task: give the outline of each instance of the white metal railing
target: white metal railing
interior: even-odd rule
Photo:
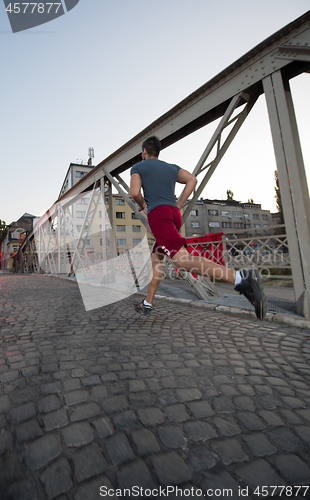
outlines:
[[[221,265],[236,269],[248,267],[255,267],[259,268],[264,278],[278,278],[282,276],[286,279],[292,279],[291,272],[291,264],[288,246],[287,238],[284,225],[272,226],[269,232],[279,232],[282,234],[256,235],[254,234],[261,232],[261,228],[256,230],[245,231],[245,235],[251,233],[250,237],[243,237],[229,238],[223,235],[221,240],[217,241],[213,241],[190,243],[190,251],[197,255],[206,257]],[[172,265],[166,262],[165,275],[171,279],[179,276]]]
[[[272,270],[275,269],[284,271],[282,274],[289,278],[287,270],[291,271],[291,262],[288,245],[287,237],[284,224],[272,228],[275,233],[278,232],[282,233],[263,236],[255,233],[249,237],[227,239],[223,238],[223,247],[225,263],[226,266],[236,269],[243,267],[254,266],[258,267],[263,273],[269,277],[273,277]]]

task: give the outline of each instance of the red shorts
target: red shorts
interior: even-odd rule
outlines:
[[[182,223],[182,216],[179,208],[173,206],[161,205],[151,211],[148,217],[148,223],[155,239],[155,243],[153,247],[152,253],[156,252],[167,255],[170,259],[179,251],[182,246],[186,246],[187,240],[179,233]]]

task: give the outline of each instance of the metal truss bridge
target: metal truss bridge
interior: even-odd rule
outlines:
[[[129,195],[129,188],[121,175],[141,159],[141,145],[144,139],[152,134],[158,136],[164,149],[219,118],[219,123],[212,137],[206,146],[193,172],[198,178],[197,188],[183,215],[184,222],[261,94],[265,94],[280,184],[285,222],[285,233],[289,250],[297,310],[300,315],[310,320],[310,209],[309,194],[290,86],[290,81],[293,77],[310,71],[310,10],[302,16],[281,29],[248,52],[147,127],[108,157],[102,161],[61,197],[54,204],[41,218],[22,245],[19,254],[19,270],[24,273],[31,266],[35,271],[71,275],[78,269],[87,281],[91,275],[90,269],[100,265],[98,259],[102,261],[101,268],[104,273],[105,263],[114,256],[113,238],[112,187],[122,196],[148,230],[146,215],[138,212]],[[78,234],[72,215],[72,206],[86,196],[88,200],[86,215]],[[193,279],[191,275],[185,275],[199,296],[204,299],[208,293],[216,294],[216,287]],[[97,248],[95,244],[92,257],[86,249],[91,230],[99,238],[105,234],[107,244]],[[97,234],[92,226],[100,213],[102,225]],[[106,201],[109,207],[109,221],[103,208]],[[113,282],[113,270],[109,270],[110,282]]]

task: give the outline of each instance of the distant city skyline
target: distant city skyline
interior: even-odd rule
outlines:
[[[1,91],[1,153],[0,218],[8,224],[18,219],[26,212],[36,216],[42,216],[56,200],[69,165],[80,159],[87,160],[88,148],[94,147],[96,165],[175,105],[259,43],[310,9],[307,1],[263,0],[258,4],[250,4],[244,0],[215,4],[208,0],[157,0],[156,6],[144,0],[120,1],[111,3],[95,0],[91,3],[81,0],[69,14],[40,27],[13,34],[6,15],[0,16],[0,60],[4,76]],[[202,194],[205,199],[226,199],[227,188],[233,191],[235,200],[244,202],[251,198],[265,209],[276,211],[274,173],[276,166],[265,99],[262,94]],[[162,151],[161,158],[193,171],[216,126],[215,122]],[[304,74],[290,81],[297,117],[308,183],[310,178],[310,154],[309,131],[310,101],[309,96],[310,74]],[[129,171],[124,176],[129,181]]]

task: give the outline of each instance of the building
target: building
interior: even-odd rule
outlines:
[[[277,235],[282,235],[286,233],[285,228],[286,227],[277,227],[281,225],[281,215],[278,211],[277,213],[272,213],[272,223],[274,227],[274,234]]]
[[[249,203],[243,203],[233,200],[210,200],[201,198],[195,205],[191,211],[185,223],[186,237],[202,236],[206,234],[222,232],[229,238],[258,236],[260,235],[273,234],[272,229],[272,217],[269,210],[263,210],[260,204]]]
[[[30,214],[26,213],[17,221],[11,223],[8,227],[7,231],[3,233],[0,239],[0,269],[5,270],[10,272],[14,271],[14,267],[15,257],[16,256],[20,246],[21,240],[23,238],[32,230],[35,223],[39,218]]]
[[[89,164],[70,163],[64,180],[59,194],[59,198],[67,191],[72,187],[82,178],[87,174],[88,174],[93,167],[92,165],[88,163]]]

